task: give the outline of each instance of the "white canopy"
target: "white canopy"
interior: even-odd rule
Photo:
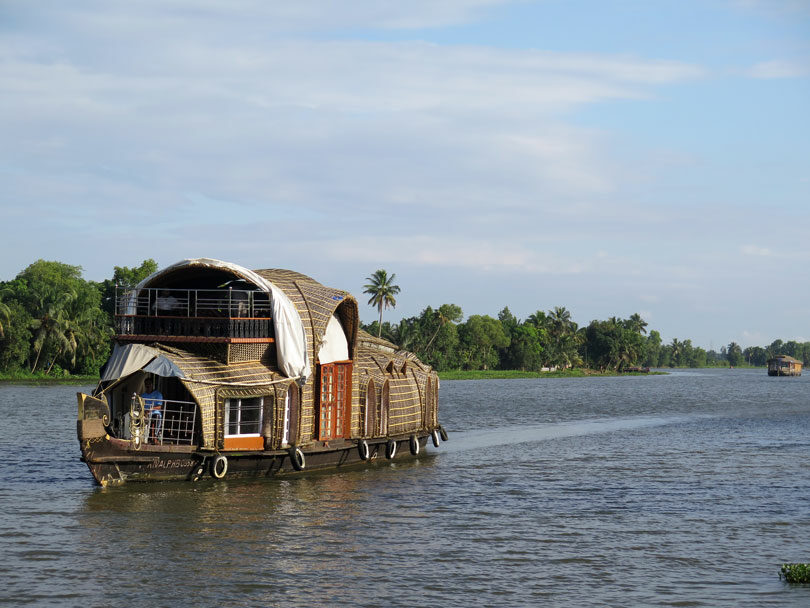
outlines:
[[[123,345],[115,344],[113,352],[104,370],[101,381],[115,380],[129,375],[141,369],[148,372],[164,377],[172,377],[185,378],[184,373],[171,361],[158,350],[149,346],[138,344],[129,344]]]
[[[139,283],[134,290],[146,287],[157,277],[187,266],[199,266],[226,270],[251,282],[270,295],[274,327],[278,366],[285,375],[292,378],[301,378],[302,383],[308,379],[311,373],[308,359],[306,337],[302,321],[295,307],[283,291],[253,271],[232,263],[209,258],[185,259],[154,273]]]
[[[322,364],[330,363],[336,361],[344,361],[349,359],[348,342],[342,325],[336,315],[332,315],[328,323],[322,345],[318,353],[318,361]]]

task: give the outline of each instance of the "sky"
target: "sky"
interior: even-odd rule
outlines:
[[[459,304],[465,315],[497,315],[505,306],[520,319],[564,305],[578,324],[639,313],[668,342],[675,338],[717,350],[733,341],[745,347],[810,336],[810,0],[379,0],[268,2],[261,0],[0,0],[0,280],[10,280],[38,258],[82,266],[86,280],[111,278],[114,266],[136,266],[151,257],[162,267],[186,258],[213,257],[251,268],[289,268],[356,295],[364,322],[377,319],[362,286],[378,267],[395,274],[402,293],[384,318],[393,322],[445,303]]]

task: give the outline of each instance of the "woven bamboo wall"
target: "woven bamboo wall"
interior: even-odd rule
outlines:
[[[276,391],[270,384],[284,377],[259,362],[251,361],[228,365],[175,347],[161,346],[161,350],[183,371],[187,378],[181,381],[200,406],[203,447],[210,448],[221,448],[224,440],[224,416],[221,408],[217,408],[217,400],[220,391],[224,389],[226,394],[230,388],[231,395],[236,388],[248,389],[251,395],[272,394]],[[228,385],[241,385],[238,387],[228,387]]]
[[[314,385],[316,380],[315,359],[322,344],[327,325],[333,314],[338,316],[347,335],[351,357],[355,346],[359,322],[356,300],[345,291],[326,287],[311,278],[296,272],[278,269],[265,269],[254,271],[283,291],[293,304],[301,317],[306,336],[309,361],[312,369],[312,376],[303,388],[301,398],[300,441],[304,444],[314,439],[317,430],[316,417],[316,395]],[[352,384],[351,415],[353,432],[358,413],[358,391],[354,380]]]
[[[414,379],[407,378],[395,378],[390,380],[390,402],[388,418],[388,431],[390,435],[401,434],[421,429],[421,407],[418,388]]]
[[[431,368],[423,363],[411,353],[395,349],[394,345],[369,335],[361,331],[358,338],[359,346],[355,360],[356,378],[355,384],[358,391],[358,421],[364,412],[361,406],[365,401],[365,387],[370,379],[374,381],[377,400],[379,402],[385,381],[389,380],[390,400],[388,418],[388,435],[402,434],[436,426],[436,415],[438,378]],[[432,390],[428,391],[428,379],[431,383]]]
[[[387,379],[390,389],[390,403],[388,419],[388,434],[404,434],[436,425],[438,378],[431,368],[420,361],[411,353],[399,350],[396,346],[360,330],[356,300],[344,291],[328,288],[299,273],[285,270],[258,270],[257,273],[283,291],[298,311],[305,333],[312,377],[300,390],[299,416],[290,429],[290,443],[306,444],[314,440],[316,432],[316,374],[314,358],[319,350],[329,321],[333,314],[340,319],[349,342],[350,354],[354,361],[351,389],[350,433],[353,438],[366,433],[362,425],[365,415],[366,388],[370,379],[374,381],[376,402],[380,403],[382,389]],[[267,442],[275,448],[280,447],[284,431],[283,424],[286,392],[292,381],[283,382],[286,378],[277,371],[275,364],[275,346],[261,345],[231,345],[230,350],[218,345],[189,345],[183,349],[165,346],[161,347],[188,377],[202,382],[182,381],[200,405],[203,446],[209,448],[221,448],[224,441],[224,414],[222,404],[227,395],[237,388],[248,390],[251,395],[273,395],[273,428]],[[429,377],[434,390],[427,390]]]

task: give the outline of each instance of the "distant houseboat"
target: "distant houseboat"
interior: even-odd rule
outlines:
[[[343,466],[382,457],[393,459],[404,453],[418,454],[430,439],[436,447],[447,436],[438,421],[438,375],[414,355],[359,329],[358,302],[345,291],[329,288],[302,274],[285,270],[249,270],[234,264],[211,259],[183,260],[116,294],[116,335],[113,353],[102,371],[101,380],[92,395],[79,393],[77,430],[83,459],[99,485],[115,485],[127,481],[196,480],[206,476],[267,476]]]
[[[801,376],[803,363],[795,358],[785,355],[777,355],[767,361],[769,376]]]

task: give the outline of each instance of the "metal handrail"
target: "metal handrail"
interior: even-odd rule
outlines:
[[[160,406],[151,408],[145,407],[143,422],[144,428],[143,433],[144,443],[156,445],[193,445],[197,408],[193,401],[186,401],[163,399]]]
[[[263,291],[228,289],[172,289],[156,288],[122,289],[116,286],[115,316],[155,317],[166,316],[193,318],[219,318],[242,319],[256,318],[265,319],[271,317],[272,309],[269,295]]]

